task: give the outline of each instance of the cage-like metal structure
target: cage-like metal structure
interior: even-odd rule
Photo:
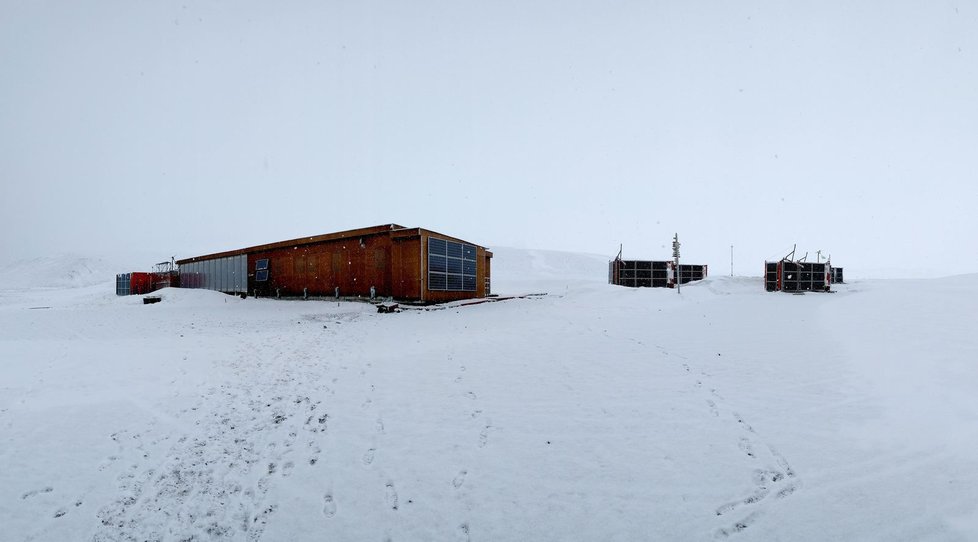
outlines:
[[[690,264],[680,264],[677,269],[674,261],[626,260],[617,258],[609,262],[609,272],[608,279],[610,284],[631,287],[660,287],[673,288],[677,283],[684,284],[706,278],[708,271],[708,265]]]
[[[832,276],[831,265],[827,262],[800,262],[785,259],[777,262],[765,262],[765,287],[766,291],[806,292],[831,291]]]

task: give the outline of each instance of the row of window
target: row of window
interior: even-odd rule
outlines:
[[[476,258],[477,250],[475,246],[436,238],[428,237],[428,289],[434,291],[476,291]]]
[[[434,238],[429,238],[429,246],[428,264],[429,274],[428,286],[429,290],[449,291],[475,291],[477,270],[476,261],[476,246]],[[255,280],[259,282],[267,281],[269,274],[269,259],[258,259],[255,265]]]

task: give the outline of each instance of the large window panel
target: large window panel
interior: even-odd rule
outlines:
[[[447,259],[445,256],[431,255],[429,259],[429,270],[435,272],[442,273],[446,273],[448,270],[447,263]]]
[[[431,254],[446,254],[446,247],[447,241],[441,239],[433,238],[429,238],[429,249]]]
[[[448,284],[448,291],[463,291],[463,278],[461,275],[449,274],[445,276],[447,276]]]
[[[459,259],[463,258],[464,252],[463,245],[459,243],[447,242],[448,256]]]
[[[446,275],[441,273],[431,273],[429,279],[429,290],[446,290],[447,286]]]
[[[477,247],[471,245],[430,237],[428,241],[428,289],[438,291],[476,291],[476,261]]]

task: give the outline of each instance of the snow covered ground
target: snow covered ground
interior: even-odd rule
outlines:
[[[13,288],[0,294],[0,540],[124,540],[964,540],[978,540],[978,275],[936,280],[862,280],[838,286],[835,294],[764,293],[759,278],[714,277],[681,291],[606,286],[606,259],[596,256],[499,248],[493,263],[495,293],[549,293],[545,295],[463,307],[382,315],[366,304],[236,298],[206,291],[164,290],[162,303],[142,306],[140,297],[116,298],[111,275],[95,285],[73,282],[70,288]]]

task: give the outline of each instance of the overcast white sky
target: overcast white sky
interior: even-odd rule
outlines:
[[[487,245],[529,247],[615,255],[621,242],[628,258],[667,258],[672,234],[679,231],[685,259],[728,273],[730,245],[735,245],[737,274],[760,274],[764,258],[778,258],[798,242],[800,252],[824,250],[851,275],[895,275],[880,269],[892,264],[909,274],[978,272],[978,5],[972,2],[594,1],[242,2],[0,1],[0,261],[70,252],[93,253],[158,252],[161,260],[382,223],[425,227]]]

